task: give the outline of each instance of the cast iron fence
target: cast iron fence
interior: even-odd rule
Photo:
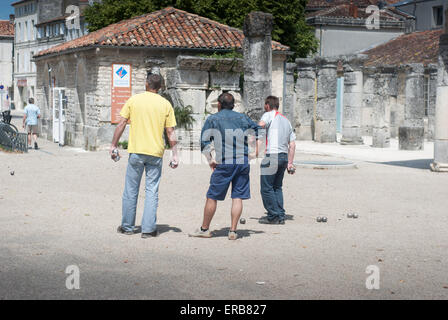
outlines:
[[[27,134],[18,132],[18,129],[14,125],[4,122],[0,122],[0,147],[6,150],[11,151],[28,152],[27,139]]]

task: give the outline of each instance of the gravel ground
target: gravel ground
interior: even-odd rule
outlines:
[[[296,175],[285,177],[284,193],[288,219],[285,225],[262,225],[256,220],[265,214],[259,192],[259,169],[255,164],[251,169],[252,199],[244,203],[243,217],[248,221],[239,230],[240,239],[233,241],[226,239],[230,219],[230,199],[220,203],[212,226],[214,237],[210,239],[189,238],[188,233],[200,226],[210,171],[207,165],[183,163],[176,171],[168,167],[169,158],[164,159],[158,215],[159,237],[145,240],[138,235],[128,236],[117,234],[116,229],[121,220],[121,201],[127,157],[116,163],[110,160],[106,151],[88,152],[65,147],[61,149],[51,142],[39,140],[40,150],[32,150],[27,154],[0,153],[0,299],[279,299],[448,299],[448,232],[448,174],[436,174],[415,164],[425,160],[384,164],[358,162],[358,170],[318,170],[299,168]],[[375,264],[380,270],[380,290],[366,290],[366,267]],[[66,289],[66,268],[74,264],[80,269],[80,290]],[[298,153],[298,160],[338,160],[338,158]],[[144,194],[142,190],[139,200],[137,222],[141,219]],[[316,223],[316,216],[328,216],[328,223]],[[359,219],[346,218],[348,212],[358,212]]]

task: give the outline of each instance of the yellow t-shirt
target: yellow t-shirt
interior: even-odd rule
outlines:
[[[130,129],[128,145],[128,152],[149,155],[157,157],[163,157],[165,146],[163,135],[164,128],[177,126],[173,108],[169,101],[157,94],[149,92],[145,92],[133,96],[126,102],[121,111],[120,115],[125,118],[130,120]]]

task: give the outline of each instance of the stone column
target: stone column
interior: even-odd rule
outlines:
[[[314,140],[314,124],[313,115],[315,107],[315,99],[316,63],[313,59],[296,59],[298,76],[295,88],[296,96],[295,111],[294,109],[296,133],[298,140]]]
[[[338,59],[327,57],[326,58],[320,57],[316,59],[318,67],[317,78],[317,100],[314,117],[314,140],[321,143],[336,142],[336,105],[337,83],[337,69]]]
[[[378,78],[376,87],[377,95],[376,104],[374,105],[373,116],[372,142],[372,146],[378,148],[386,148],[390,147],[390,98],[393,94],[393,86],[394,68],[390,67],[383,67],[379,69],[380,73]]]
[[[435,130],[434,153],[434,161],[431,165],[431,170],[438,172],[448,172],[448,70],[448,34],[445,28],[445,33],[441,35],[439,45],[438,83],[437,90],[435,117]]]
[[[405,87],[405,100],[404,121],[404,125],[399,128],[399,150],[423,150],[424,146],[424,100],[423,92],[424,70],[423,64],[409,64],[402,66],[406,74]]]
[[[248,115],[255,120],[259,120],[264,112],[264,99],[271,94],[272,88],[272,43],[271,34],[273,26],[273,15],[261,12],[251,12],[246,16],[244,24],[244,41],[243,45],[244,61],[244,104]]]
[[[294,86],[294,72],[296,69],[296,63],[286,63],[285,78],[284,98],[283,105],[283,114],[287,117],[291,124],[294,129],[295,127],[295,117],[294,113],[296,97]]]
[[[344,76],[344,103],[343,110],[342,133],[341,144],[346,145],[348,144],[353,145],[363,144],[361,128],[362,124],[363,89],[363,64],[367,57],[366,55],[357,55],[353,56],[347,57]]]
[[[425,124],[425,138],[432,141],[434,140],[435,118],[436,97],[437,95],[437,82],[438,64],[428,64],[426,69],[428,74],[428,102],[427,100],[428,105],[427,124]]]

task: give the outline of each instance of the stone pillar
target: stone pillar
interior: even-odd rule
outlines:
[[[321,57],[317,59],[318,70],[317,75],[317,100],[314,118],[314,141],[324,143],[331,142],[336,142],[336,105],[337,83],[337,69],[338,59],[327,57],[325,58]]]
[[[427,113],[427,123],[425,123],[425,138],[432,141],[434,140],[435,118],[435,113],[437,90],[437,82],[438,64],[428,64],[426,69],[428,76],[428,95],[427,100],[428,98],[427,105],[428,108]]]
[[[390,115],[391,109],[390,102],[390,98],[393,94],[394,86],[394,68],[390,67],[383,67],[379,69],[380,73],[378,78],[376,87],[377,95],[377,102],[374,107],[373,112],[372,146],[378,148],[385,148],[390,147]]]
[[[261,12],[251,12],[246,17],[244,23],[244,41],[243,45],[244,61],[244,104],[248,115],[255,120],[259,120],[264,112],[264,99],[271,94],[272,88],[272,43],[271,34],[273,26],[273,15]]]
[[[296,63],[286,63],[285,78],[284,98],[283,105],[283,113],[287,118],[290,122],[293,128],[295,128],[295,117],[294,113],[296,97],[294,86],[294,72],[296,69]]]
[[[399,150],[423,150],[424,146],[424,99],[423,92],[424,70],[423,64],[410,64],[402,66],[406,74],[405,87],[405,96],[404,125],[399,127]]]
[[[439,45],[438,83],[437,90],[435,117],[435,130],[434,153],[434,161],[431,165],[431,170],[438,172],[448,172],[448,70],[448,34],[445,28],[445,33],[441,35]]]
[[[316,68],[315,66],[316,62],[312,59],[296,59],[298,77],[297,79],[295,88],[296,96],[295,111],[294,109],[296,134],[298,140],[314,140],[314,123],[313,116],[315,108],[315,94]]]
[[[363,64],[367,57],[366,55],[357,55],[348,57],[346,63],[344,77],[344,103],[343,110],[342,133],[341,144],[346,145],[348,144],[353,145],[363,144],[361,128],[362,126],[363,89]]]

